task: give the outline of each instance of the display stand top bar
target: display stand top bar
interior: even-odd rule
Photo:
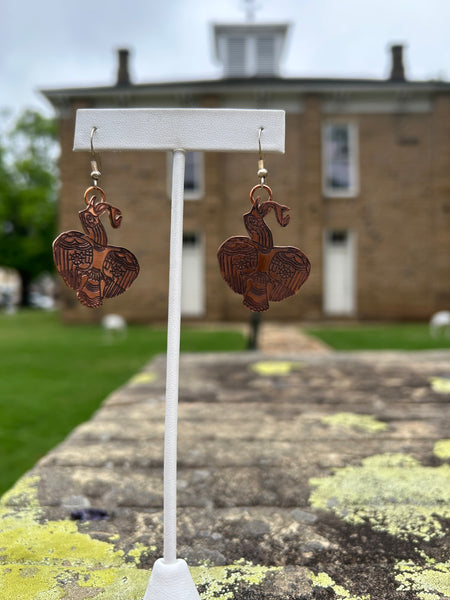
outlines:
[[[94,142],[96,150],[173,150],[180,149],[188,151],[247,151],[258,152],[258,129],[263,128],[261,139],[262,151],[284,153],[285,149],[285,112],[281,110],[202,109],[142,109],[77,109],[75,129],[74,151],[90,150],[91,130],[96,127]]]

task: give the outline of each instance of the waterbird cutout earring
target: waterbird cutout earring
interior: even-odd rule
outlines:
[[[289,208],[272,200],[272,189],[264,183],[268,173],[264,166],[261,145],[261,137],[263,126],[258,131],[259,153],[258,170],[257,174],[261,182],[250,190],[250,198],[252,206],[249,212],[243,215],[244,224],[250,237],[235,236],[228,239],[217,249],[221,275],[234,292],[243,295],[243,304],[252,311],[261,312],[269,309],[269,301],[280,301],[296,293],[307,279],[310,272],[310,262],[304,253],[295,247],[274,246],[272,232],[264,221],[267,214],[273,209],[279,225],[284,227],[289,223],[290,215],[285,214]],[[269,198],[265,201],[261,201],[261,197],[254,194],[265,191]]]
[[[139,273],[139,265],[137,259],[129,250],[108,244],[107,235],[99,217],[108,212],[112,228],[117,228],[121,225],[122,215],[119,209],[105,202],[105,193],[98,185],[98,181],[101,176],[100,168],[93,145],[93,137],[97,128],[93,127],[91,133],[91,177],[94,184],[86,189],[84,197],[87,207],[78,213],[84,232],[76,231],[63,232],[53,241],[53,257],[57,269],[67,285],[77,291],[77,297],[82,304],[91,308],[96,308],[102,305],[104,298],[112,298],[126,291],[131,285]]]

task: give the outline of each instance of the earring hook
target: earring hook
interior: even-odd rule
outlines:
[[[95,127],[94,125],[91,130],[90,138],[90,142],[91,154],[94,158],[95,154],[95,153],[93,141],[94,134],[97,129],[96,125]]]
[[[264,127],[260,127],[258,133],[258,137],[259,155],[259,159],[262,160],[263,160],[262,152],[261,137],[262,132],[264,129]]]
[[[96,188],[98,185],[98,181],[101,176],[101,170],[100,172],[101,165],[100,160],[97,155],[94,149],[94,144],[93,140],[95,131],[97,130],[97,126],[93,126],[91,130],[90,138],[91,158],[91,177]]]
[[[266,177],[268,173],[267,169],[264,167],[264,163],[262,151],[261,136],[264,127],[260,126],[258,133],[259,160],[258,163],[258,169],[257,174],[260,179],[260,187],[262,188],[264,185]]]

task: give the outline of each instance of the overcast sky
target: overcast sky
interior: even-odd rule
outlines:
[[[38,89],[115,84],[117,68],[116,52],[121,46],[131,49],[130,71],[134,83],[211,78],[221,75],[220,67],[214,60],[211,30],[212,22],[245,22],[245,0],[74,0],[0,0],[0,108],[8,107],[18,112],[27,106],[52,114],[49,105],[38,93]],[[450,0],[256,0],[255,22],[290,22],[291,28],[284,56],[282,76],[386,77],[389,73],[389,45],[402,42],[406,46],[405,63],[408,77],[412,79],[450,79]]]

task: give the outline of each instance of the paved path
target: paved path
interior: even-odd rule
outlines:
[[[323,342],[306,334],[299,326],[285,325],[277,323],[263,322],[261,326],[261,330],[259,334],[258,345],[259,350],[265,354],[272,356],[276,355],[309,354],[328,354],[332,350]]]
[[[351,354],[311,352],[284,357],[259,353],[182,355],[179,416],[179,556],[186,558],[203,598],[255,600],[262,599],[436,600],[450,597],[450,574],[448,560],[450,506],[449,445],[450,353],[373,353]],[[51,452],[3,498],[0,513],[0,598],[7,600],[47,600],[95,598],[99,600],[141,600],[155,559],[162,555],[162,459],[164,416],[165,359],[160,356],[126,385],[112,394],[90,421],[78,427],[65,442]],[[73,521],[70,514],[86,517],[92,508],[101,510],[106,519]]]

